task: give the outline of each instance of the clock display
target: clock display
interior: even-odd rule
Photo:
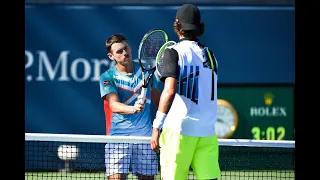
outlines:
[[[267,86],[262,86],[264,87],[257,86],[253,87],[247,86],[244,87],[240,86],[234,86],[220,87],[218,90],[218,99],[224,99],[235,107],[239,118],[233,118],[233,112],[227,103],[220,101],[218,109],[218,117],[216,125],[216,132],[220,138],[244,139],[265,140],[295,140],[294,111],[294,87],[288,86]],[[239,123],[235,122],[235,131],[232,132],[233,128],[231,125],[233,119],[239,119]]]
[[[283,140],[283,139],[285,136],[286,132],[285,127],[281,126],[277,127],[270,126],[265,129],[260,129],[262,128],[258,127],[254,126],[256,127],[252,127],[251,132],[253,136],[253,139],[258,140]]]
[[[221,99],[218,100],[217,115],[217,120],[215,126],[215,130],[218,137],[219,138],[223,138],[225,139],[231,137],[234,133],[237,128],[238,124],[238,116],[234,108],[230,103],[225,100]]]

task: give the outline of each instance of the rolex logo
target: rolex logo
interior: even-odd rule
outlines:
[[[251,106],[250,109],[250,116],[253,117],[286,117],[287,115],[287,111],[285,106],[271,106],[274,102],[274,94],[270,93],[272,92],[267,92],[265,93],[264,94],[264,100],[265,106]]]
[[[273,94],[268,92],[269,93],[265,93],[264,96],[264,100],[266,105],[272,105],[274,96]]]

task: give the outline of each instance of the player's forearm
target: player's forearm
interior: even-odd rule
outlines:
[[[153,127],[153,134],[154,132],[154,131],[162,129],[164,122],[165,118],[166,120],[167,113],[168,113],[170,109],[175,96],[175,88],[167,88],[170,86],[165,86],[164,90],[163,90],[161,95],[158,109],[156,115],[155,119],[154,119],[152,127]]]
[[[171,77],[167,77],[165,80],[165,85],[163,90],[161,94],[160,100],[158,108],[158,111],[163,112],[161,113],[167,114],[169,112],[170,108],[175,96],[176,91],[176,87],[177,81],[175,78]]]
[[[167,114],[169,111],[173,101],[175,94],[175,89],[165,88],[162,92],[160,99],[159,105],[158,107],[158,111],[163,112],[161,113]]]
[[[110,109],[111,109],[113,113],[126,114],[132,114],[136,113],[136,111],[134,107],[134,106],[127,105],[119,102],[112,102],[110,105]]]

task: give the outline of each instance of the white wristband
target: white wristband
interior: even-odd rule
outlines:
[[[159,111],[157,111],[156,116],[153,122],[153,127],[155,128],[159,128],[157,129],[161,130],[164,123],[164,121],[166,118],[167,114],[165,114]]]

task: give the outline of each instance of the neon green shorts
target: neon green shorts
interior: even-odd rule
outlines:
[[[197,179],[212,179],[220,177],[220,169],[218,160],[219,154],[218,140],[216,135],[208,137],[199,137],[187,136],[174,132],[169,129],[163,129],[159,141],[161,150],[160,155],[160,159],[161,175],[162,179],[167,180],[186,180],[188,176],[189,172],[190,164]]]

